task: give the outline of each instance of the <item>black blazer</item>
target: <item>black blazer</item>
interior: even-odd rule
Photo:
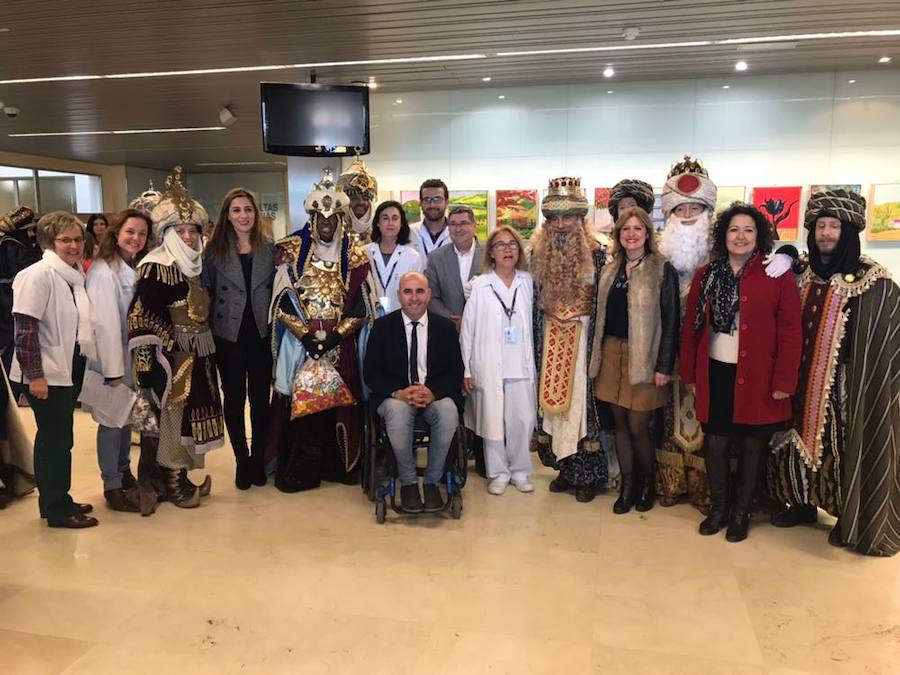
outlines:
[[[375,409],[394,392],[409,387],[407,343],[401,310],[396,310],[376,320],[369,335],[364,363],[364,380],[371,390],[370,401]],[[462,389],[464,372],[459,341],[454,322],[428,310],[427,375],[424,383],[438,399],[450,397],[462,408]]]

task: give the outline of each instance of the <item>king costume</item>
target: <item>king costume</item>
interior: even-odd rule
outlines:
[[[210,479],[208,475],[201,486],[194,485],[188,478],[188,470],[204,467],[206,453],[224,445],[224,428],[218,382],[213,361],[215,347],[208,323],[209,295],[200,280],[202,246],[199,235],[209,219],[205,209],[189,197],[183,182],[181,167],[175,167],[174,173],[167,178],[166,187],[150,213],[158,246],[140,261],[136,269],[136,290],[128,315],[128,347],[131,351],[135,377],[141,396],[153,409],[155,421],[142,429],[138,481],[142,515],[152,513],[158,500],[166,499],[183,508],[197,507],[201,496],[209,495]],[[179,237],[176,227],[185,223],[197,229],[197,244],[192,248]]]
[[[330,169],[326,169],[322,180],[314,185],[304,204],[311,221],[306,226],[277,243],[279,250],[272,304],[273,350],[276,365],[275,387],[279,395],[282,432],[279,442],[276,487],[285,492],[295,492],[317,487],[323,480],[350,483],[359,457],[361,412],[358,405],[344,405],[291,419],[291,401],[298,396],[315,399],[318,392],[298,389],[300,371],[308,358],[325,359],[333,366],[357,403],[361,389],[356,338],[362,328],[374,319],[374,306],[367,257],[348,227],[349,198],[336,186]]]
[[[835,545],[845,545],[865,555],[892,556],[900,549],[900,369],[900,291],[885,268],[860,252],[859,234],[865,227],[865,199],[853,192],[837,190],[812,195],[806,210],[809,257],[798,277],[802,306],[803,351],[792,429],[774,436],[769,464],[769,485],[775,499],[790,508],[772,518],[773,525],[787,527],[816,520],[816,506],[839,518],[828,540]],[[841,223],[840,238],[832,255],[821,254],[816,239],[817,220],[823,217],[837,218]]]
[[[589,502],[598,490],[609,487],[609,460],[602,443],[599,403],[593,396],[593,383],[588,377],[588,367],[595,326],[597,282],[606,256],[596,239],[590,234],[585,223],[588,203],[578,178],[562,177],[551,180],[541,206],[545,221],[534,237],[532,269],[535,280],[533,323],[536,368],[539,375],[538,398],[537,450],[542,463],[559,471],[559,476],[550,483],[551,492],[562,492],[574,488],[578,501]]]

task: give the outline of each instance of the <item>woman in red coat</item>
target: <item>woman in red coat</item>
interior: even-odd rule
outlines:
[[[771,434],[791,418],[790,398],[797,385],[801,348],[800,300],[795,277],[791,272],[776,279],[766,275],[762,258],[773,249],[773,235],[770,223],[760,211],[750,205],[736,204],[718,216],[714,231],[713,262],[699,269],[693,279],[687,302],[681,339],[680,374],[683,381],[696,387],[695,408],[706,438],[706,464],[713,501],[709,516],[700,524],[701,535],[714,535],[727,523],[727,541],[739,542],[747,537],[751,503],[760,461]],[[728,441],[734,441],[741,452],[735,489],[729,491]]]

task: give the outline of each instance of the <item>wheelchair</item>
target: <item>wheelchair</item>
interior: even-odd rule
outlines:
[[[395,513],[412,515],[400,506],[397,499],[399,484],[395,457],[382,418],[366,401],[364,417],[362,452],[360,459],[360,481],[362,490],[375,505],[376,520],[380,525],[386,521],[388,503]],[[441,509],[422,512],[434,514],[448,512],[453,519],[460,519],[463,509],[462,489],[466,482],[468,452],[466,446],[466,434],[462,424],[462,412],[459,425],[449,448],[441,481],[446,490],[446,498]],[[419,458],[428,457],[421,452],[427,452],[429,441],[429,427],[421,416],[417,414],[414,425],[413,450],[419,477],[425,472]]]

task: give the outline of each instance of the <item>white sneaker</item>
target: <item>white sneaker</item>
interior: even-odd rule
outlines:
[[[509,482],[507,478],[503,477],[498,477],[491,480],[488,486],[488,493],[495,495],[502,495],[504,492]]]
[[[520,492],[527,493],[533,492],[535,488],[532,482],[526,477],[518,479],[513,479],[512,482],[513,484]]]

